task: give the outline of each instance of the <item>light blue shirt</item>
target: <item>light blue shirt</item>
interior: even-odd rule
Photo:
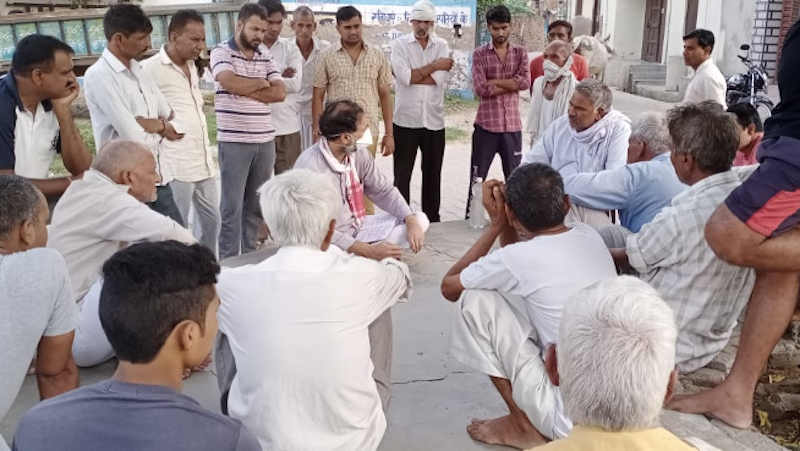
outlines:
[[[674,196],[685,190],[687,186],[680,182],[671,163],[669,152],[655,156],[652,160],[630,164],[619,168],[590,173],[579,173],[562,170],[566,192],[575,204],[599,210],[619,210],[621,224],[636,234],[644,224],[649,223],[661,209],[670,204]]]

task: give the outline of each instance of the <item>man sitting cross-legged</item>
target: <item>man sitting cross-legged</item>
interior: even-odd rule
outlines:
[[[484,183],[484,204],[491,217],[491,224],[469,251],[449,270],[442,283],[442,294],[452,302],[461,298],[459,317],[454,326],[451,353],[455,359],[489,376],[509,408],[509,415],[493,420],[474,421],[466,429],[474,439],[489,443],[525,448],[565,436],[572,426],[565,414],[558,388],[548,381],[545,371],[542,351],[557,341],[563,306],[571,295],[585,286],[615,276],[613,263],[600,236],[589,225],[577,224],[571,229],[563,224],[570,205],[559,174],[547,165],[535,163],[518,167],[508,180],[505,190],[499,181],[494,180]],[[499,236],[502,248],[488,253]]]
[[[677,366],[683,372],[694,371],[708,364],[727,344],[739,316],[749,299],[755,280],[755,272],[751,269],[732,265],[717,257],[706,241],[704,231],[707,220],[733,189],[741,184],[743,175],[730,170],[739,144],[739,133],[731,115],[723,112],[715,102],[705,102],[676,107],[668,112],[668,126],[674,144],[671,159],[679,179],[690,187],[675,197],[670,206],[665,208],[638,232],[627,237],[624,248],[611,249],[615,258],[623,267],[627,263],[658,291],[674,312],[679,332],[677,344]]]
[[[101,285],[98,281],[102,264],[119,249],[133,242],[173,239],[194,244],[195,239],[190,232],[171,219],[150,209],[145,203],[156,199],[156,186],[158,182],[155,159],[150,151],[142,145],[131,141],[117,140],[109,142],[100,150],[90,170],[84,173],[83,179],[72,183],[62,197],[54,210],[49,232],[48,246],[57,250],[64,256],[75,292],[75,301],[81,305],[81,312],[73,348],[73,352],[78,366],[93,366],[113,357],[113,351],[101,328],[97,314],[98,303]]]
[[[77,309],[72,298],[72,290],[64,258],[54,250],[44,248],[47,238],[48,205],[43,195],[31,181],[17,175],[0,175],[0,363],[0,421],[5,416],[18,393],[33,358],[38,354],[35,364],[37,382],[40,396],[45,399],[75,388],[78,384],[78,372],[71,354],[71,349],[77,317]],[[8,450],[5,442],[0,435],[0,450]]]
[[[337,188],[325,175],[295,168],[271,179],[259,191],[263,215],[273,240],[281,247],[275,255],[259,263],[225,270],[221,274],[218,288],[222,304],[219,311],[220,330],[227,336],[237,368],[228,396],[227,409],[232,417],[241,419],[257,436],[264,450],[375,450],[383,438],[386,422],[373,372],[368,326],[408,293],[410,278],[407,267],[399,261],[387,259],[380,262],[349,254],[331,245],[341,205]]]
[[[672,395],[676,380],[674,368],[677,330],[671,310],[652,287],[630,276],[624,276],[598,283],[576,294],[564,307],[557,346],[548,348],[547,370],[551,381],[560,387],[566,412],[575,424],[569,436],[537,449],[544,451],[590,451],[613,450],[640,451],[687,451],[695,449],[658,425],[663,403]]]
[[[523,154],[522,163],[543,163],[551,166],[565,176],[567,168],[580,173],[597,172],[606,169],[615,169],[625,165],[629,138],[631,130],[629,118],[617,110],[612,109],[613,95],[609,87],[594,79],[587,79],[577,84],[575,91],[570,99],[566,114],[553,121],[546,130],[540,130],[540,137],[527,152]],[[606,212],[574,204],[568,218],[568,223],[577,222],[599,225],[610,224],[610,219]]]
[[[13,449],[21,451],[135,450],[208,451],[216,450],[257,451],[261,449],[256,439],[238,421],[205,410],[193,398],[180,394],[184,372],[205,360],[217,334],[217,311],[220,304],[214,288],[219,268],[212,251],[198,244],[189,246],[175,241],[139,243],[118,252],[103,265],[104,283],[99,305],[99,318],[120,362],[112,379],[81,388],[39,404],[26,414],[17,428]]]

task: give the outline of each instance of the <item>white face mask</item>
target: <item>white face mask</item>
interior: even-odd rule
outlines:
[[[550,60],[545,60],[543,63],[543,67],[545,80],[550,81],[554,81],[563,76],[563,67],[560,67],[555,63]]]

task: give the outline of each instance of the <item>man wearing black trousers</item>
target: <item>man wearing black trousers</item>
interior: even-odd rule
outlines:
[[[435,23],[435,10],[433,4],[426,0],[420,0],[413,7],[411,15],[412,33],[401,37],[393,43],[391,58],[392,68],[397,82],[393,126],[395,139],[394,168],[394,183],[406,200],[410,202],[409,187],[418,147],[422,154],[422,209],[431,222],[439,222],[441,169],[445,144],[444,119],[444,93],[449,77],[449,72],[453,64],[446,41],[432,34]]]

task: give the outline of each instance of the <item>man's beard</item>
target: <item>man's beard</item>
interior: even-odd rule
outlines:
[[[260,45],[260,41],[254,45],[249,42],[243,29],[239,36],[241,42],[243,46],[250,50],[257,50],[259,45]]]

